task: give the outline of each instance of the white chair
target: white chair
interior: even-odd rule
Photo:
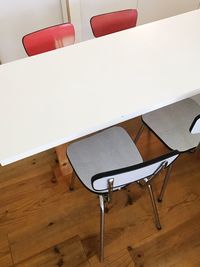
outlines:
[[[179,152],[194,151],[199,147],[200,141],[200,128],[199,124],[200,104],[200,95],[196,95],[196,96],[192,98],[188,98],[170,105],[142,115],[142,121],[143,123],[135,139],[135,143],[137,143],[145,125],[171,150],[178,150]],[[157,201],[162,201],[163,197],[170,175],[172,165],[171,165],[164,179],[160,194]]]
[[[76,142],[69,145],[67,152],[68,157],[77,176],[85,187],[92,192],[99,195],[101,216],[100,221],[100,260],[103,261],[104,255],[104,203],[107,201],[111,201],[113,192],[122,188],[131,183],[140,181],[144,184],[146,184],[149,192],[154,214],[156,229],[161,229],[160,222],[151,183],[152,179],[164,168],[168,167],[179,155],[177,151],[174,151],[168,154],[152,160],[144,162],[139,152],[134,143],[126,131],[120,127],[113,127]]]

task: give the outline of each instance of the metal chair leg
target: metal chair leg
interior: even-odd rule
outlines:
[[[104,197],[101,195],[99,195],[100,207],[101,216],[100,217],[100,262],[103,262],[104,260]]]
[[[168,168],[164,179],[160,193],[158,198],[158,202],[162,202],[165,191],[169,180],[172,168],[172,163]]]
[[[144,126],[143,122],[134,140],[135,145],[138,141],[143,131],[145,126]]]
[[[156,204],[153,192],[152,186],[153,185],[149,184],[147,185],[151,201],[153,209],[155,220],[155,225],[158,230],[161,230],[162,227],[161,226],[159,217],[158,212],[156,205]]]
[[[69,186],[69,190],[72,191],[74,190],[75,176],[75,172],[73,171],[71,175],[70,183]]]

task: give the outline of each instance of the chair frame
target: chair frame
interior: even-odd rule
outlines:
[[[158,202],[162,202],[170,177],[172,170],[173,164],[171,164],[167,170],[166,174],[164,178],[163,183],[161,187],[160,193],[158,197]],[[134,140],[135,145],[136,144],[140,138],[142,134],[145,127],[146,126],[160,141],[172,151],[173,150],[169,147],[167,145],[146,123],[142,120],[142,124]],[[200,115],[199,113],[194,119],[189,129],[189,131],[192,133],[190,134],[195,134],[200,133]],[[200,148],[200,141],[199,144],[197,146],[190,149],[188,150],[193,153],[199,150]],[[180,152],[180,153],[184,153],[185,151],[184,152]]]
[[[193,121],[189,129],[189,130],[191,133],[192,134],[199,134],[200,132],[200,114],[196,116]],[[200,147],[200,140],[198,144],[196,147],[192,152],[194,152],[199,151]]]
[[[100,262],[104,262],[104,242],[105,220],[105,203],[112,203],[112,196],[113,192],[122,188],[134,182],[139,182],[140,187],[146,186],[148,190],[150,198],[154,216],[155,227],[159,230],[162,229],[157,208],[155,198],[153,191],[152,182],[154,179],[162,170],[167,168],[167,174],[173,163],[179,155],[178,151],[172,151],[169,153],[161,156],[152,160],[146,161],[136,165],[117,170],[115,170],[104,173],[96,174],[91,179],[93,185],[96,180],[108,177],[112,177],[107,179],[107,192],[102,194],[101,192],[92,192],[99,195],[100,219]],[[146,166],[151,165],[160,161],[160,164],[151,176],[145,177],[141,179],[135,180],[126,184],[121,184],[121,186],[116,188],[115,189],[113,185],[116,173],[122,173],[125,175],[128,170],[137,170]],[[72,190],[74,185],[74,180],[75,176],[73,174],[73,178],[71,179],[70,190]],[[170,164],[167,160],[173,158]],[[77,176],[82,183],[82,181],[77,174]],[[73,173],[76,173],[75,169]]]

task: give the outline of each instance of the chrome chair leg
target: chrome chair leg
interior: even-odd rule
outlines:
[[[159,217],[158,212],[156,205],[156,204],[153,192],[152,186],[153,185],[149,184],[147,185],[151,201],[153,209],[155,221],[155,225],[158,230],[161,230],[162,227],[161,226]]]
[[[104,197],[101,195],[99,195],[100,207],[101,216],[100,217],[100,262],[103,262],[104,260],[104,213],[105,215],[104,210]]]
[[[135,145],[138,141],[145,127],[143,123],[142,124],[134,140]]]
[[[75,177],[75,173],[73,170],[71,177],[69,186],[69,190],[72,191],[74,190]]]
[[[172,163],[168,168],[166,172],[166,173],[162,186],[158,199],[158,202],[162,202],[165,191],[169,180],[172,168]]]

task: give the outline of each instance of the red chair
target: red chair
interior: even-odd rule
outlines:
[[[93,16],[90,21],[91,26],[93,33],[95,37],[99,37],[110,34],[116,32],[131,28],[136,26],[137,21],[138,13],[136,9],[128,9],[126,10],[118,11],[99,15]]]
[[[65,23],[61,24],[42,29],[28,34],[23,37],[22,42],[25,50],[29,57],[35,55],[49,51],[62,47],[69,45],[74,44],[75,40],[75,32],[74,27],[72,24],[68,23]]]

